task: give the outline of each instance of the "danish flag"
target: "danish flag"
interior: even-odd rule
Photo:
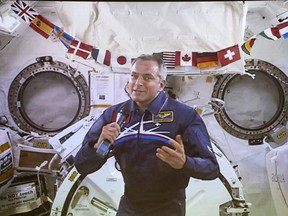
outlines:
[[[72,53],[78,56],[80,56],[85,59],[86,59],[90,56],[93,46],[89,45],[79,41],[76,39],[74,39],[71,44],[68,50],[68,53]]]

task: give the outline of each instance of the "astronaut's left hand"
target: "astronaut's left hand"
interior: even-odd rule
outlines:
[[[172,167],[176,169],[182,169],[186,161],[186,157],[183,143],[181,135],[177,135],[176,138],[176,140],[170,139],[169,142],[174,148],[175,149],[170,148],[167,146],[162,146],[161,148],[157,148],[156,152],[156,156],[163,161],[167,163]]]

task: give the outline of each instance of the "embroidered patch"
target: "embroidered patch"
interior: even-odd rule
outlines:
[[[164,112],[160,112],[156,115],[153,114],[152,119],[154,123],[161,122],[173,122],[174,118],[173,119],[174,115],[173,117],[173,111],[162,111]]]

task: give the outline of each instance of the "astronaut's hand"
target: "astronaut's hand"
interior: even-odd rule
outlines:
[[[120,126],[115,122],[111,122],[113,123],[108,124],[104,126],[103,125],[102,131],[99,138],[97,143],[94,146],[94,148],[98,148],[98,146],[103,140],[107,140],[111,143],[113,143],[119,134],[120,132]]]
[[[176,138],[176,140],[170,139],[169,142],[174,148],[175,149],[170,148],[167,146],[162,146],[161,148],[157,148],[156,152],[156,156],[163,161],[167,163],[172,167],[176,169],[182,169],[186,161],[186,157],[183,143],[181,135],[177,135]]]

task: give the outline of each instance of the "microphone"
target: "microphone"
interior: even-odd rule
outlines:
[[[96,151],[97,154],[102,158],[106,158],[108,154],[110,149],[111,149],[111,145],[109,141],[105,139],[99,145]],[[122,127],[124,122],[127,117],[130,113],[130,108],[128,106],[124,106],[126,107],[122,108],[118,114],[118,118],[117,123],[120,127],[121,129]]]

